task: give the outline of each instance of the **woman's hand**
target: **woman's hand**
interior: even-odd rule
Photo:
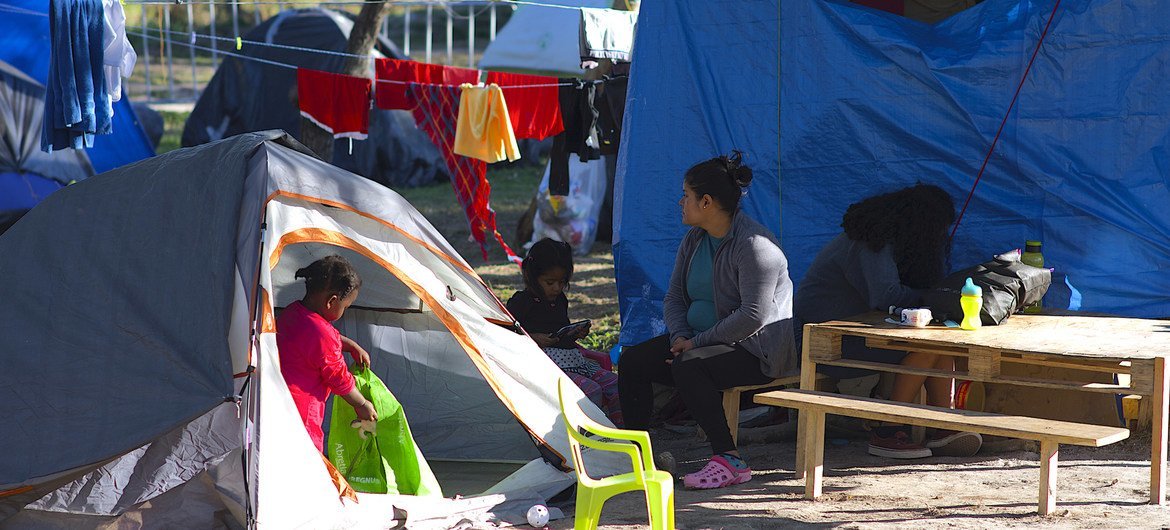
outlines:
[[[687,351],[693,348],[693,341],[688,338],[678,337],[673,343],[671,347],[672,357],[673,358],[665,360],[667,364],[671,364],[674,358]]]
[[[364,370],[370,367],[371,363],[371,358],[367,351],[355,342],[346,337],[341,336],[342,347],[342,351],[349,352],[356,366]]]
[[[558,339],[554,338],[549,334],[543,333],[532,333],[530,335],[537,345],[543,348],[555,346],[559,341]]]

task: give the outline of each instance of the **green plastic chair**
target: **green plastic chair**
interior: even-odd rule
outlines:
[[[577,403],[566,398],[566,387],[573,384],[567,378],[561,378],[558,383],[558,392],[578,481],[576,497],[575,530],[592,530],[597,528],[602,507],[606,500],[615,495],[630,491],[641,490],[645,492],[650,523],[652,530],[674,530],[674,501],[673,478],[669,473],[655,469],[649,435],[646,431],[624,430],[598,424],[585,415]],[[585,470],[582,454],[582,445],[597,450],[625,453],[631,458],[633,472],[597,479],[591,478]],[[591,438],[581,432],[583,430],[606,439]]]

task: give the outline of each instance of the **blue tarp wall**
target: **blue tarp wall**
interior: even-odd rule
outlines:
[[[48,0],[0,0],[0,60],[4,60],[41,84],[47,84],[49,65],[49,37]],[[128,98],[124,95],[123,99],[113,105],[113,134],[94,137],[94,147],[86,151],[94,170],[99,173],[154,155],[153,147],[139,123]]]
[[[622,345],[630,345],[663,332],[661,302],[683,227],[677,210],[683,173],[691,164],[734,148],[745,150],[756,175],[743,208],[779,235],[796,286],[819,249],[840,231],[840,219],[848,205],[870,195],[921,182],[937,184],[950,192],[961,208],[1056,0],[988,0],[933,26],[839,1],[689,1],[642,4],[615,194],[615,263],[622,316]],[[1031,239],[1042,239],[1047,264],[1066,274],[1082,294],[1082,309],[1151,318],[1170,313],[1170,173],[1170,98],[1162,96],[1170,82],[1170,22],[1163,0],[1063,0],[954,240],[952,269],[974,264]]]

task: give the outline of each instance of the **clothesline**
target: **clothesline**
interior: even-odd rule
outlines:
[[[168,6],[181,5],[247,5],[252,4],[271,5],[308,4],[317,5],[365,5],[368,1],[358,0],[253,0],[240,1],[224,0],[175,0],[171,1],[159,0],[131,0],[125,2],[125,5],[164,5]],[[480,3],[504,5],[528,5],[553,8],[577,10],[582,8],[578,6],[569,6],[522,0],[491,0],[487,2],[475,2]],[[394,5],[419,6],[428,6],[439,5],[445,8],[451,4],[460,4],[468,2],[437,0],[414,0],[403,2],[395,1]]]
[[[374,59],[375,57],[371,55],[363,55],[320,49],[250,40],[241,38],[238,40],[232,37],[215,36],[211,35],[192,32],[185,32],[170,30],[157,29],[158,33],[167,33],[174,36],[189,37],[192,41],[196,38],[201,38],[226,42],[230,44],[236,44],[267,47],[290,50],[361,59]],[[147,31],[141,26],[135,26],[132,28],[141,31]],[[151,33],[157,30],[151,29]]]
[[[180,42],[176,44],[189,46],[196,49],[211,52],[213,51],[223,55],[254,61],[274,66],[295,70],[302,67],[287,63],[240,54],[221,49],[215,50],[209,47],[187,42]],[[577,82],[564,82],[562,83],[555,83],[520,85],[498,85],[502,88],[513,89],[559,87],[576,86]],[[160,37],[142,32],[140,27],[128,27],[126,33],[148,39],[161,41]],[[415,83],[406,81],[375,79],[376,83],[407,85]],[[303,51],[320,52],[334,54],[341,54],[341,52],[330,52],[326,50],[318,50],[309,48],[290,47],[297,48]],[[416,83],[430,86],[459,86],[430,83]],[[597,84],[605,80],[582,81],[581,82]],[[282,44],[277,47],[287,47]],[[224,37],[230,41],[235,40]],[[243,41],[247,43],[256,41]]]

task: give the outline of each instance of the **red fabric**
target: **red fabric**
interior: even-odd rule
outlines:
[[[517,139],[526,138],[540,140],[558,134],[564,130],[560,109],[558,79],[553,77],[495,72],[488,72],[486,84],[494,83],[501,87],[509,112],[509,116]],[[536,88],[518,88],[530,85],[549,85]]]
[[[376,78],[380,81],[399,81],[403,83],[393,83],[379,82],[375,94],[375,101],[378,108],[390,110],[411,110],[413,105],[406,95],[406,83],[414,83],[458,86],[463,83],[478,84],[479,70],[446,66],[406,60],[388,59],[377,59],[375,64]]]
[[[345,137],[359,139],[366,139],[368,134],[371,90],[372,84],[371,79],[343,75],[313,70],[298,68],[297,73],[299,107],[302,115],[311,120],[337,138]]]
[[[354,387],[355,382],[346,365],[341,349],[340,333],[323,317],[304,306],[299,300],[289,305],[277,320],[277,342],[282,373],[308,433],[319,450],[323,450],[323,434],[322,425],[325,409],[325,402],[331,392],[340,395],[348,394]]]
[[[610,356],[603,352],[587,349],[577,344],[577,348],[583,357],[597,361],[603,370],[612,371],[612,360]]]
[[[489,204],[491,187],[486,178],[486,164],[482,161],[458,155],[453,152],[461,90],[456,86],[413,83],[407,86],[406,98],[411,102],[412,112],[419,129],[425,132],[442,153],[452,177],[451,182],[459,202],[464,209],[472,237],[479,243],[484,259],[487,260],[486,237],[490,233],[501,246],[510,261],[518,264],[521,260],[504,241],[497,229],[495,215]]]

